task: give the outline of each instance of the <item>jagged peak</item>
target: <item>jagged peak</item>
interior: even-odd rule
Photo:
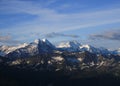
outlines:
[[[34,43],[38,43],[37,44],[41,42],[45,42],[43,43],[49,42],[50,43],[47,39],[43,38],[45,39],[36,39],[35,38]]]
[[[42,41],[40,39],[36,39],[35,38],[34,43],[38,44]]]
[[[48,40],[44,38],[43,40],[42,38],[42,42],[49,44],[51,44]]]
[[[41,40],[44,42],[50,42],[45,38]]]
[[[18,48],[21,47],[19,48],[27,46],[28,44],[29,43],[24,43],[17,46]]]
[[[42,38],[42,42],[43,42],[49,46],[56,48],[55,47],[49,40],[48,40],[44,38],[43,40]]]
[[[81,48],[85,48],[89,49],[93,46],[86,44],[79,47]]]
[[[35,43],[36,46],[36,44],[39,45],[37,44],[45,45],[53,47],[55,47],[53,44],[46,39],[37,39],[32,43]]]
[[[66,47],[67,48],[68,47],[77,46],[77,47],[81,45],[79,42],[75,41],[69,41],[67,42],[62,42],[56,47],[63,48],[61,47]]]

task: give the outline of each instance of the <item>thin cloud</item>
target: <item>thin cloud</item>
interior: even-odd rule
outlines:
[[[15,39],[14,41],[10,35],[2,36],[0,34],[0,43],[11,44],[19,44],[21,42],[16,40]]]
[[[86,28],[90,27],[94,27],[103,25],[116,23],[120,22],[120,17],[119,19],[120,12],[120,8],[109,9],[93,10],[89,12],[85,12],[67,13],[59,13],[58,10],[57,10],[53,8],[48,8],[43,6],[42,3],[36,3],[31,1],[27,1],[21,0],[23,1],[17,0],[12,1],[10,0],[2,0],[0,4],[0,14],[18,14],[16,13],[22,14],[26,14],[32,15],[37,17],[34,20],[30,21],[28,21],[14,24],[14,26],[12,27],[7,28],[4,30],[1,31],[9,32],[9,31],[14,33],[15,32],[16,32],[21,35],[21,33],[27,34],[31,32],[49,33],[50,32],[59,32],[73,30]],[[47,3],[54,3],[54,0],[50,2]],[[22,20],[24,21],[24,19]],[[9,30],[10,29],[12,30]]]
[[[9,36],[0,36],[0,42],[3,42],[11,39],[11,37]]]
[[[56,2],[58,1],[56,0],[51,0],[47,1],[48,2],[44,5],[48,5],[47,6],[55,3]]]
[[[111,40],[115,40],[120,41],[120,30],[115,30],[117,31],[108,31],[100,34],[96,34],[90,35],[90,38],[94,40],[104,39]]]
[[[71,35],[59,33],[51,32],[53,33],[46,34],[45,37],[48,38],[49,38],[62,37],[68,37],[75,38],[79,38],[79,36],[78,35],[74,35],[70,34]]]

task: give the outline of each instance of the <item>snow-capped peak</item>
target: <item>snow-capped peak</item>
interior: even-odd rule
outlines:
[[[53,45],[46,39],[41,39],[43,40],[39,39],[37,39],[33,42],[36,44],[40,44],[41,43],[49,45]]]
[[[85,48],[88,50],[90,50],[91,46],[86,44],[87,45],[82,45],[81,44],[80,49]]]
[[[0,56],[3,56],[10,53],[11,52],[12,52],[18,49],[26,47],[28,44],[26,43],[22,43],[24,44],[21,44],[17,46],[6,46],[4,45],[0,47],[1,53],[5,53]]]
[[[48,40],[46,39],[42,39],[43,42],[48,42]]]
[[[78,51],[79,50],[79,46],[82,45],[76,41],[71,41],[67,42],[63,42],[61,43],[57,46],[55,47],[65,50],[72,52],[70,51]]]
[[[86,45],[88,44],[80,46],[80,50],[83,51],[87,51],[92,53],[101,54],[110,54],[110,51],[107,49],[102,47],[98,48],[94,47],[90,45]]]
[[[61,43],[56,47],[61,48],[70,48],[71,47],[78,48],[81,44],[76,41],[71,41],[67,42],[63,42]]]
[[[46,45],[50,47],[55,49],[55,47],[51,42],[46,39],[42,39],[42,42]]]
[[[23,43],[23,44],[18,45],[18,48],[26,47],[28,44],[27,43]]]
[[[84,51],[95,52],[98,50],[90,45],[86,44],[87,45],[82,45],[79,47],[81,51]]]
[[[39,44],[41,40],[40,39],[36,39],[35,41],[34,39],[34,43]]]
[[[58,48],[72,52],[70,51],[87,51],[92,53],[103,54],[109,54],[110,53],[107,49],[103,48],[98,49],[100,48],[96,48],[92,46],[87,44],[83,45],[82,46],[79,42],[75,41],[70,41],[68,42],[64,42],[60,43],[57,47]]]
[[[48,44],[46,45],[51,45],[51,43],[46,39],[42,39],[42,42]]]

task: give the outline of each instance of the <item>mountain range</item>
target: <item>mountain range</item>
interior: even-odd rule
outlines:
[[[120,48],[117,50],[111,51],[105,48],[97,48],[90,45],[84,44],[78,43],[80,42],[74,41],[62,42],[55,46],[46,39],[41,39],[43,40],[38,39],[33,42],[29,43],[25,43],[17,46],[6,46],[4,45],[0,46],[0,72],[1,76],[3,76],[3,81],[5,79],[3,75],[5,75],[7,76],[7,80],[9,78],[11,79],[10,80],[14,78],[15,78],[14,82],[18,77],[18,82],[21,83],[20,81],[24,82],[25,81],[29,81],[27,82],[29,85],[30,81],[36,81],[33,83],[41,83],[43,80],[44,78],[46,84],[46,81],[47,80],[48,81],[47,83],[53,83],[53,82],[57,83],[60,81],[63,81],[67,78],[67,81],[69,78],[72,82],[75,78],[75,83],[73,84],[76,84],[76,79],[79,80],[78,78],[82,79],[80,80],[89,79],[89,77],[95,77],[94,80],[99,77],[100,81],[104,82],[104,76],[108,78],[112,76],[112,80],[114,76],[116,82],[116,78],[120,77]],[[52,78],[54,80],[50,82],[49,82]],[[74,86],[75,85],[69,84],[70,86]],[[45,86],[49,86],[47,85],[42,85]],[[78,85],[79,86],[81,83],[78,84]],[[83,85],[86,83],[82,83]],[[90,82],[92,81],[87,80]],[[12,76],[11,78],[9,77],[11,76]],[[55,80],[58,79],[58,81]],[[61,83],[61,82],[59,83],[60,85]],[[50,77],[51,79],[48,78]]]
[[[118,50],[111,51],[107,49],[103,48],[96,48],[90,45],[83,45],[80,43],[76,41],[72,41],[64,42],[61,43],[56,46],[51,43],[46,39],[41,39],[43,40],[38,39],[33,42],[29,43],[25,43],[18,46],[4,46],[6,45],[0,46],[0,54],[1,56],[0,61],[5,63],[5,64],[13,66],[13,65],[17,67],[18,66],[20,66],[24,64],[24,67],[28,68],[27,67],[32,65],[33,66],[29,68],[35,68],[35,70],[49,70],[54,71],[63,70],[67,71],[80,70],[84,70],[93,68],[94,69],[106,71],[106,69],[110,69],[112,71],[118,69],[119,69],[120,64],[120,52],[119,48]],[[4,60],[5,59],[7,60]]]
[[[107,55],[111,54],[115,55],[119,55],[120,53],[120,48],[117,50],[111,51],[107,49],[102,47],[98,48],[96,48],[90,45],[84,44],[86,45],[83,45],[80,43],[76,41],[60,42],[62,43],[60,43],[56,46],[51,43],[46,39],[41,39],[43,40],[37,39],[35,41],[28,44],[29,43],[25,43],[17,46],[8,46],[4,45],[0,46],[0,56],[9,57],[25,57],[25,56],[27,57],[37,55],[39,54],[50,53],[57,51],[62,52],[64,51],[69,52],[82,52],[87,51],[91,53],[98,54]]]

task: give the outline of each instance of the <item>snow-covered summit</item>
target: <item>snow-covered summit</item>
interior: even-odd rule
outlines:
[[[35,43],[37,44],[41,42],[41,40],[39,39],[35,39],[34,42]]]
[[[39,39],[36,39],[35,41],[28,44],[27,45],[27,46],[19,48],[9,53],[8,52],[8,57],[12,56],[13,57],[24,57],[33,56],[39,54],[48,53],[53,52],[51,51],[55,49],[54,45],[53,45],[46,39],[41,39],[43,40]]]
[[[92,53],[101,54],[108,54],[111,52],[107,51],[109,50],[104,48],[100,47],[102,48],[97,48],[87,44],[82,44],[76,41],[70,41],[66,42],[62,42],[56,47],[59,48],[60,48],[64,50],[72,52],[70,51],[87,51]]]
[[[61,48],[70,48],[71,47],[78,48],[81,44],[76,41],[70,41],[68,42],[62,42],[56,47]]]
[[[81,45],[79,42],[75,41],[71,41],[67,42],[62,42],[58,45],[55,47],[63,49],[67,49],[67,51],[77,51],[78,50],[80,45]]]
[[[26,43],[22,43],[24,44],[21,44],[17,46],[5,46],[7,45],[0,46],[0,50],[2,54],[1,56],[3,56],[10,53],[11,52],[12,52],[18,49],[26,47],[28,44]]]
[[[55,46],[50,42],[46,39],[42,39],[42,42],[48,46],[55,48]]]

